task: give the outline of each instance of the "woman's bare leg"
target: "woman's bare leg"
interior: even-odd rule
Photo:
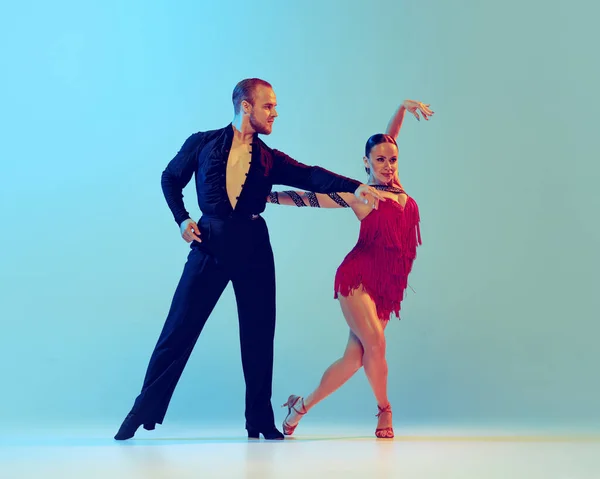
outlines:
[[[384,331],[388,321],[382,321],[378,317],[375,305],[370,296],[363,289],[358,289],[351,292],[350,296],[340,296],[340,303],[345,317],[351,329],[361,342],[363,349],[363,366],[379,407],[384,408],[390,405],[387,394],[387,387],[388,367],[386,359],[386,343]],[[391,413],[385,413],[379,416],[378,428],[392,427],[392,420]]]
[[[350,331],[348,342],[344,353],[342,357],[330,365],[324,373],[318,386],[312,393],[305,397],[303,402],[306,412],[335,391],[351,378],[360,368],[362,364],[363,349],[360,342],[354,333]],[[290,426],[296,425],[302,416],[293,408],[290,415],[286,420]],[[301,403],[295,407],[300,411],[302,411]]]
[[[351,329],[347,346],[343,356],[331,365],[325,372],[318,387],[303,400],[304,410],[300,401],[292,409],[286,421],[289,426],[295,426],[303,415],[297,412],[306,412],[343,385],[363,366],[376,398],[378,406],[383,408],[389,404],[387,396],[387,362],[385,358],[385,339],[384,330],[388,322],[379,320],[374,302],[368,294],[361,289],[353,291],[348,297],[340,296],[340,302],[344,316]],[[381,414],[379,419],[378,428],[392,427],[391,414]]]

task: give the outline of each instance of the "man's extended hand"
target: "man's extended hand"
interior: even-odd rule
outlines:
[[[194,240],[202,243],[200,236],[200,231],[196,223],[192,219],[187,219],[181,223],[180,228],[181,234],[183,238],[186,242],[190,243]]]
[[[365,184],[361,184],[356,190],[354,194],[362,203],[367,204],[371,204],[374,209],[378,208],[379,201],[386,201],[386,198],[376,189],[370,186]]]

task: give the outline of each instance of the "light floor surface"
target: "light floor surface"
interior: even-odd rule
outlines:
[[[71,479],[103,478],[117,479],[282,478],[333,479],[337,478],[500,479],[600,479],[600,437],[589,434],[572,434],[529,431],[525,432],[418,429],[397,431],[394,440],[379,440],[367,433],[365,428],[346,429],[320,428],[298,430],[292,439],[281,441],[248,440],[239,429],[196,429],[159,426],[160,430],[149,432],[140,430],[135,439],[119,443],[112,439],[113,430],[61,430],[4,435],[0,437],[0,479]]]

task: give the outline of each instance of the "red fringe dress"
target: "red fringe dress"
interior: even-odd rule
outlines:
[[[420,218],[417,203],[409,196],[404,206],[391,199],[380,202],[378,209],[372,211],[361,221],[358,242],[345,258],[337,270],[334,283],[335,299],[339,295],[348,296],[352,290],[362,287],[374,301],[377,309],[378,317],[383,320],[389,320],[391,313],[395,313],[396,317],[400,318],[401,302],[404,296],[418,245],[422,244],[419,224]]]

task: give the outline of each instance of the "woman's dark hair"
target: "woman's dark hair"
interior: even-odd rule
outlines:
[[[395,139],[391,136],[387,134],[375,134],[370,137],[367,141],[365,147],[365,157],[369,158],[370,153],[373,148],[378,145],[384,143],[393,143],[397,148],[397,143]],[[365,167],[367,174],[370,174],[370,168]]]

